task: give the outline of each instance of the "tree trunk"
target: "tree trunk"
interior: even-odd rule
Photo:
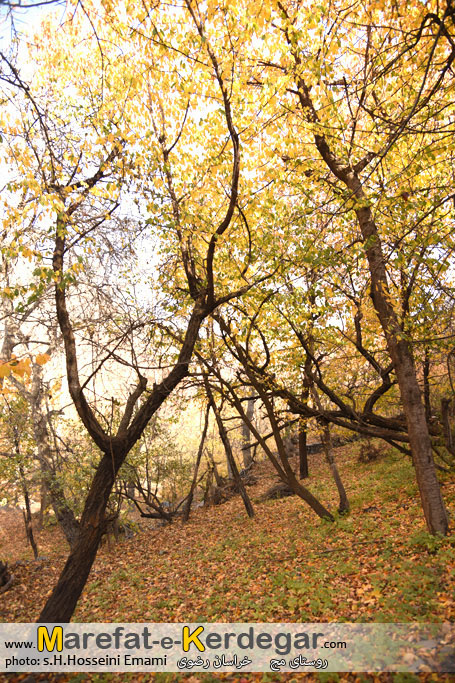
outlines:
[[[59,580],[40,615],[38,621],[44,623],[66,623],[70,621],[93,565],[101,538],[101,528],[88,524],[82,526],[78,540],[74,548],[69,555]]]
[[[302,416],[300,416],[298,424],[299,431],[298,434],[299,461],[299,475],[300,479],[304,479],[309,477],[309,475],[307,441],[307,420]],[[307,406],[310,393],[311,382],[309,380],[309,375],[312,364],[312,359],[308,353],[305,355],[304,370],[302,380],[303,387],[302,390],[302,403]],[[313,307],[315,303],[315,296],[310,291],[310,302]],[[312,335],[313,323],[312,318],[309,330]]]
[[[183,520],[188,522],[195,489],[198,478],[198,473],[203,451],[205,441],[208,429],[209,419],[209,414],[210,406],[207,406],[205,413],[204,425],[199,446],[195,464],[193,477],[190,489],[183,513]]]
[[[425,412],[411,349],[401,329],[390,299],[384,258],[380,238],[369,207],[365,207],[356,211],[365,242],[369,245],[366,249],[371,277],[371,296],[386,338],[388,348],[394,367],[398,382],[402,404],[406,419],[414,467],[426,523],[431,534],[439,533],[446,535],[448,531],[448,518],[442,497],[434,463],[431,444]],[[354,185],[362,197],[363,193],[359,180]]]
[[[278,423],[275,416],[272,404],[267,395],[266,391],[258,378],[253,373],[249,372],[249,378],[259,395],[266,409],[272,430],[279,457],[279,461],[251,423],[250,428],[255,437],[259,442],[271,461],[283,482],[287,483],[295,493],[307,503],[320,518],[334,521],[333,515],[330,512],[309,490],[298,481],[290,464],[283,441]],[[231,392],[237,409],[241,415],[243,410],[241,403],[235,395],[235,392]],[[248,372],[248,364],[244,363],[245,370]]]
[[[209,469],[208,473],[204,495],[203,501],[205,506],[212,505],[214,502],[214,495],[213,474],[213,469]]]
[[[58,522],[70,547],[74,547],[79,531],[79,523],[67,502],[64,490],[59,480],[53,464],[53,457],[49,441],[49,433],[47,423],[47,415],[43,414],[41,407],[43,390],[39,372],[35,372],[34,381],[36,385],[31,393],[31,408],[33,433],[38,452],[38,458],[40,463],[42,475],[42,483],[47,489],[52,507]]]
[[[203,317],[196,306],[190,319],[177,363],[166,378],[154,388],[133,418],[133,410],[135,403],[146,387],[142,379],[128,400],[126,409],[116,436],[111,437],[102,432],[82,393],[78,383],[74,336],[69,321],[64,301],[61,307],[57,306],[62,318],[61,325],[66,345],[68,376],[74,378],[74,383],[71,387],[73,400],[80,416],[84,416],[87,428],[95,442],[99,443],[101,449],[104,454],[99,462],[88,493],[80,523],[80,529],[76,542],[69,555],[58,581],[44,607],[39,617],[38,622],[66,623],[70,620],[86,582],[95,559],[101,538],[105,530],[105,511],[118,471],[125,460],[128,453],[140,437],[151,418],[173,390],[188,373],[188,367]],[[57,301],[61,294],[57,288]]]
[[[414,365],[408,349],[400,349],[404,342],[398,342],[396,355],[399,361],[395,368],[400,388],[401,396],[408,427],[408,431],[415,470],[425,517],[429,531],[434,534],[439,533],[446,535],[448,531],[448,516],[442,498],[433,458],[431,444],[419,387],[416,376]]]
[[[100,541],[105,529],[105,511],[117,472],[126,455],[120,452],[116,454],[103,456],[98,466],[87,497],[80,524],[80,531],[76,542],[69,555],[63,570],[55,587],[40,615],[38,621],[46,623],[64,623],[69,622],[89,575],[91,568],[96,556]]]
[[[290,465],[280,433],[280,428],[277,423],[270,403],[267,398],[265,391],[257,377],[250,373],[249,376],[251,382],[257,391],[267,410],[279,456],[279,460],[268,446],[266,441],[260,434],[251,421],[249,425],[250,430],[272,463],[282,481],[289,485],[297,496],[304,500],[320,518],[334,521],[334,517],[326,507],[304,486],[297,479]],[[227,384],[234,406],[243,420],[248,420],[240,400],[233,389]],[[235,350],[240,351],[240,355],[246,371],[248,374],[248,365],[238,346]],[[217,319],[222,324],[222,320],[219,316]]]
[[[213,452],[207,448],[206,451],[206,455],[211,463],[213,475],[214,475],[216,486],[219,486],[218,487],[222,485],[222,478],[220,474],[219,473],[218,468],[213,455]]]
[[[333,453],[333,447],[329,423],[325,419],[321,418],[319,420],[321,441],[323,446],[326,460],[331,470],[339,495],[339,504],[338,511],[341,513],[345,513],[349,512],[349,504],[346,492],[339,473]],[[316,405],[319,411],[322,413],[322,405],[314,383],[311,387],[312,394]]]
[[[305,418],[300,418],[298,424],[298,441],[299,463],[299,475],[300,479],[304,479],[309,477],[308,459],[307,444],[307,427]]]
[[[28,542],[32,548],[35,560],[37,559],[39,554],[36,542],[34,538],[29,494],[26,479],[22,465],[20,465],[19,469],[21,480],[21,484],[24,497],[25,509],[23,511],[24,523]]]
[[[248,469],[252,463],[251,448],[251,433],[247,423],[243,421],[242,426],[243,448],[242,447],[244,469]],[[246,414],[250,422],[252,421],[254,412],[254,398],[248,398]]]
[[[227,472],[227,476],[230,481],[234,480],[234,474],[232,469],[232,465],[227,453],[225,449],[226,458]]]
[[[47,488],[44,482],[45,481],[41,481],[40,490],[40,506],[38,518],[38,529],[42,529],[44,525],[45,512],[49,503],[48,497],[48,493]]]
[[[24,496],[25,510],[22,509],[27,539],[31,546],[34,554],[34,558],[37,559],[38,555],[38,549],[34,538],[32,524],[32,519],[28,489],[24,469],[21,463],[21,457],[20,440],[18,427],[14,425],[13,428],[13,436],[15,453],[19,464],[18,466],[22,491]]]
[[[453,436],[450,423],[450,407],[453,399],[442,398],[441,401],[441,415],[445,445],[448,451],[453,455],[455,455],[455,450],[453,440]]]
[[[219,432],[225,451],[227,459],[232,473],[232,477],[241,496],[245,506],[247,513],[250,518],[254,517],[254,510],[236,464],[231,445],[218,408],[215,401],[209,384],[207,375],[204,374],[204,383],[207,396],[210,405],[214,413],[218,427]]]
[[[321,439],[324,449],[326,460],[330,467],[339,495],[339,505],[338,509],[339,513],[348,513],[350,508],[346,492],[339,473],[333,453],[333,448],[329,423],[324,420],[321,424]]]
[[[42,471],[43,483],[47,490],[51,504],[57,520],[61,528],[70,547],[73,548],[76,542],[79,532],[80,526],[72,510],[67,503],[64,491],[52,467],[45,457],[41,454],[40,462]]]

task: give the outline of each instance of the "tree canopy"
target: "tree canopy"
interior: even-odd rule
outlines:
[[[290,468],[281,431],[290,420],[317,420],[341,497],[340,482],[330,450],[330,427],[387,440],[413,459],[426,524],[431,533],[447,534],[448,520],[437,477],[437,468],[453,468],[454,452],[451,417],[453,394],[454,105],[455,9],[451,1],[346,3],[336,0],[318,3],[184,0],[178,4],[84,0],[44,17],[38,29],[1,52],[1,162],[7,178],[2,193],[2,256],[4,340],[0,370],[5,400],[29,401],[41,447],[40,465],[53,477],[56,469],[43,449],[50,436],[37,430],[45,407],[37,376],[64,356],[66,381],[62,396],[69,394],[96,463],[67,563],[40,620],[60,622],[70,619],[89,572],[105,527],[108,502],[122,468],[143,438],[154,415],[176,388],[190,376],[213,410],[232,466],[218,405],[228,406],[274,462],[278,475],[322,517],[333,517]],[[248,412],[246,401],[254,399],[265,415],[275,443],[270,448]],[[66,505],[54,484],[59,507]]]

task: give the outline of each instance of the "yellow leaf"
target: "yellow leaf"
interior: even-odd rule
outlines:
[[[2,378],[2,379],[8,376],[11,372],[11,368],[7,363],[3,363],[5,364],[0,365],[0,378]]]
[[[33,252],[27,247],[23,247],[22,250],[21,250],[24,257],[28,258],[29,261],[31,261],[33,257]]]
[[[26,359],[21,361],[16,365],[12,367],[12,371],[16,374],[22,377],[26,374],[30,374],[31,370],[30,369],[30,359]]]
[[[38,354],[36,357],[35,361],[38,365],[42,366],[50,360],[50,355],[46,353],[42,354]]]

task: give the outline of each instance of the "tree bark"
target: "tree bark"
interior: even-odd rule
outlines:
[[[39,622],[52,623],[64,623],[69,622],[88,577],[99,546],[100,541],[105,529],[105,511],[116,475],[124,459],[124,455],[121,452],[103,456],[98,466],[87,497],[80,524],[80,532],[57,583],[53,591],[39,617]]]
[[[309,477],[308,459],[307,442],[307,429],[306,422],[305,418],[300,418],[298,424],[298,441],[299,463],[299,475],[300,479],[304,479]]]
[[[79,533],[79,523],[71,507],[68,503],[64,489],[60,481],[54,463],[54,456],[50,445],[49,422],[48,412],[43,407],[45,389],[42,379],[42,367],[35,363],[33,367],[33,374],[32,387],[28,398],[31,408],[33,433],[38,452],[38,458],[41,467],[42,483],[47,488],[52,509],[70,547],[73,548]]]
[[[299,473],[300,479],[304,479],[309,477],[307,442],[307,420],[302,416],[300,416],[298,424]],[[303,385],[301,398],[304,405],[308,407],[308,401],[310,393],[310,384],[308,376],[312,365],[312,359],[308,353],[306,353],[304,365],[304,370],[302,378]],[[314,294],[310,294],[310,304],[314,307],[315,299]],[[312,315],[309,331],[311,331],[313,327],[313,317]]]
[[[320,434],[321,440],[324,450],[326,460],[331,470],[339,495],[339,504],[338,511],[341,513],[345,513],[349,512],[349,504],[346,492],[339,473],[333,453],[333,447],[329,423],[325,419],[321,418],[318,420],[320,427]],[[322,405],[316,388],[312,384],[311,389],[314,400],[318,410],[322,412]]]
[[[48,504],[48,493],[47,488],[44,482],[45,481],[41,481],[40,488],[40,506],[38,518],[38,529],[42,529],[44,525],[45,514]]]
[[[216,486],[219,486],[218,487],[222,485],[222,478],[218,470],[217,463],[216,463],[214,458],[213,453],[210,449],[206,449],[206,455],[211,464],[212,469],[215,480]]]
[[[13,427],[13,436],[15,453],[17,458],[22,491],[24,498],[25,510],[22,510],[27,540],[31,546],[33,551],[35,560],[38,558],[38,550],[33,533],[32,518],[29,495],[26,478],[23,466],[21,462],[21,453],[19,432],[18,428],[15,424]]]
[[[428,529],[433,534],[438,533],[446,535],[448,531],[448,518],[436,473],[427,421],[411,349],[392,306],[385,265],[380,238],[369,207],[364,207],[356,211],[365,244],[371,279],[371,294],[375,308],[386,338],[388,348],[394,367],[398,382],[402,404],[406,419],[414,467],[424,514]],[[357,196],[364,197],[360,181],[354,177],[350,189],[355,189]]]
[[[232,467],[232,464],[227,452],[225,448],[226,461],[227,469],[227,475],[228,479],[232,481],[233,480],[235,479]]]
[[[39,459],[40,459],[42,482],[48,493],[51,505],[58,523],[61,528],[70,547],[73,548],[78,537],[80,526],[78,521],[75,516],[73,511],[67,503],[65,493],[56,473],[52,466],[43,456],[38,443],[37,443],[39,451]]]

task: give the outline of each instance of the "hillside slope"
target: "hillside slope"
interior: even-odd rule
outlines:
[[[219,507],[195,510],[188,524],[178,521],[164,528],[152,529],[146,521],[134,537],[101,549],[75,616],[76,621],[168,622],[173,621],[286,621],[290,622],[337,621],[453,621],[455,617],[455,535],[437,540],[426,533],[411,465],[408,459],[388,448],[376,462],[361,465],[358,461],[358,442],[337,449],[337,458],[351,504],[351,514],[332,523],[320,521],[300,499],[293,497],[273,501],[257,502],[275,477],[267,461],[256,465],[257,484],[249,488],[257,516],[252,520],[247,517],[239,495]],[[65,543],[56,529],[42,531],[38,538],[43,561],[30,562],[19,517],[4,533],[0,555],[11,563],[17,582],[2,598],[0,616],[3,621],[33,621],[55,581],[65,557]],[[337,505],[336,490],[322,455],[311,456],[309,487],[334,511]],[[455,482],[446,478],[442,487],[453,520],[455,512]]]

